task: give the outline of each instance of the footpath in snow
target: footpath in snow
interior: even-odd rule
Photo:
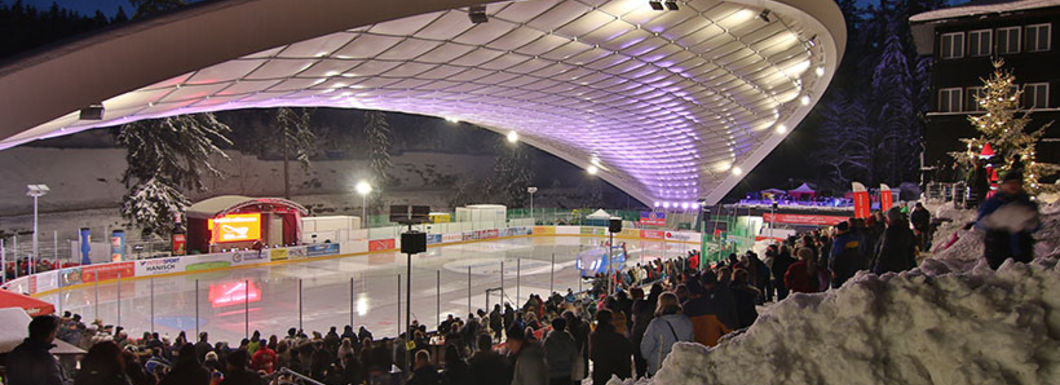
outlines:
[[[1043,207],[1043,228],[1036,234],[1038,259],[1029,264],[1007,262],[995,273],[981,257],[981,233],[961,227],[975,218],[973,212],[948,209],[936,210],[936,214],[954,220],[936,232],[936,242],[948,243],[956,231],[960,238],[946,249],[923,261],[920,267],[907,272],[878,276],[862,272],[838,289],[816,294],[796,294],[766,309],[751,327],[727,338],[714,349],[691,343],[678,343],[654,380],[640,380],[636,385],[736,384],[1060,384],[1060,272],[1056,269],[1060,247],[1060,206]],[[615,378],[608,385],[623,384]]]

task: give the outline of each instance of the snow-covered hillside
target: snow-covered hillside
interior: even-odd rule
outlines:
[[[757,322],[741,334],[730,336],[712,350],[697,344],[683,343],[677,345],[654,380],[642,380],[639,384],[679,385],[688,384],[1054,384],[1060,379],[1060,289],[1060,273],[1057,269],[1057,248],[1060,244],[1060,207],[1046,207],[1042,230],[1037,233],[1039,258],[1029,264],[1007,262],[995,273],[981,258],[981,237],[959,228],[975,215],[966,211],[940,212],[956,219],[936,236],[945,243],[956,230],[961,238],[946,250],[924,261],[919,268],[899,274],[886,274],[880,277],[862,272],[839,289],[813,295],[797,294],[763,311]]]

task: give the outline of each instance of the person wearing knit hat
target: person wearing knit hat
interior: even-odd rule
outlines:
[[[984,256],[991,268],[998,269],[1006,259],[1011,258],[1018,262],[1029,262],[1033,259],[1034,241],[1033,234],[1041,226],[1037,205],[1023,189],[1023,172],[1021,163],[1015,162],[1009,170],[1005,173],[996,193],[980,205],[976,227],[984,232]]]

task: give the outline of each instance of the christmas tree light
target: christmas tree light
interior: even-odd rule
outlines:
[[[989,144],[994,153],[989,162],[1002,175],[1013,168],[1018,162],[1023,171],[1024,188],[1033,196],[1041,192],[1057,191],[1057,186],[1053,184],[1040,184],[1039,178],[1050,176],[1060,171],[1060,166],[1048,163],[1037,162],[1035,156],[1035,146],[1052,122],[1030,132],[1025,131],[1031,121],[1029,112],[1019,112],[1019,101],[1023,93],[1015,83],[1015,79],[1010,70],[1003,70],[1004,62],[1001,58],[993,61],[994,71],[989,79],[983,79],[984,85],[975,96],[975,102],[987,113],[980,115],[969,115],[968,120],[981,135],[977,138],[964,138],[959,140],[967,144],[965,151],[950,153],[956,160],[967,167],[974,167],[976,161],[984,147]]]

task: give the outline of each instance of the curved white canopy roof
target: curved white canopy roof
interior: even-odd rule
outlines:
[[[842,16],[831,0],[679,0],[679,11],[655,11],[646,0],[531,0],[488,3],[489,23],[471,24],[466,5],[477,2],[456,0],[402,0],[399,7],[386,2],[306,0],[231,0],[213,3],[103,34],[0,69],[0,115],[13,117],[0,128],[0,148],[87,129],[179,114],[258,107],[321,106],[387,110],[457,119],[503,133],[517,131],[521,140],[583,167],[596,166],[600,176],[648,205],[692,206],[698,198],[714,204],[773,149],[806,114],[825,89],[841,57],[846,38]],[[106,109],[102,120],[79,120],[79,107],[101,102]]]

